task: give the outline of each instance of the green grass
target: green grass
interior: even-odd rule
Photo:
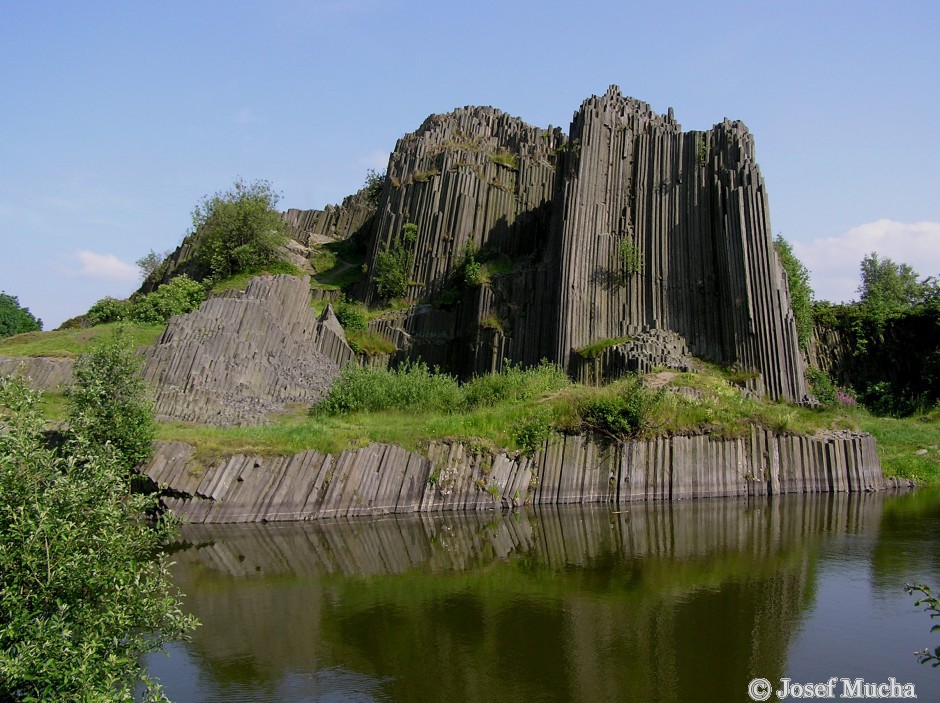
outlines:
[[[576,353],[583,358],[596,358],[601,356],[607,348],[629,341],[631,337],[618,337],[616,338],[608,338],[599,340],[577,350]]]
[[[345,329],[347,341],[352,350],[357,353],[364,353],[368,355],[385,354],[389,354],[395,351],[396,347],[388,338],[381,334],[367,329]]]
[[[554,432],[581,432],[592,428],[617,438],[706,433],[718,438],[745,436],[754,426],[782,433],[812,435],[821,430],[868,431],[877,438],[884,474],[914,479],[927,484],[940,484],[940,409],[920,418],[895,419],[874,417],[861,407],[808,408],[747,398],[721,372],[710,368],[699,374],[674,374],[663,389],[646,388],[638,377],[629,376],[601,388],[571,384],[558,370],[547,364],[532,370],[509,365],[503,372],[477,377],[461,384],[448,375],[437,374],[420,364],[389,371],[347,366],[324,405],[312,413],[303,407],[274,416],[271,424],[262,427],[216,428],[179,424],[161,424],[158,437],[193,443],[202,457],[215,457],[238,453],[280,455],[313,449],[331,453],[376,442],[393,443],[415,451],[430,441],[450,438],[489,447],[532,451],[531,437],[542,438]],[[695,389],[697,397],[671,392],[667,387]]]
[[[498,150],[500,151],[491,152],[487,154],[488,159],[493,163],[514,171],[518,171],[519,167],[518,157],[516,155],[504,150]]]
[[[342,241],[325,244],[320,247],[311,255],[310,262],[316,273],[311,277],[311,286],[323,290],[341,290],[353,285],[361,280],[363,276],[364,254],[358,250],[353,242]]]
[[[110,323],[89,328],[76,328],[43,332],[33,332],[17,335],[0,340],[0,356],[17,356],[76,357],[88,351],[101,339],[110,336],[119,323]],[[138,348],[154,344],[165,328],[165,324],[126,323],[133,344]]]
[[[268,275],[285,274],[299,276],[303,275],[301,271],[295,266],[287,262],[281,262],[262,267],[256,268],[243,272],[217,282],[211,287],[210,292],[213,294],[218,294],[230,290],[235,290],[244,291],[252,279],[259,276]]]
[[[880,459],[886,475],[915,479],[920,482],[936,484],[940,482],[940,410],[935,410],[924,416],[899,419],[873,416],[864,411],[859,411],[858,423],[861,429],[874,435],[878,443]],[[918,452],[926,449],[927,454],[918,454]]]

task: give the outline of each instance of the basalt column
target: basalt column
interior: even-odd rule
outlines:
[[[753,139],[742,123],[726,121],[707,132],[683,132],[671,114],[658,116],[645,103],[622,96],[615,85],[603,96],[589,98],[575,115],[559,169],[552,223],[552,245],[559,266],[557,322],[554,357],[567,364],[578,349],[600,340],[632,336],[649,328],[668,329],[684,336],[693,354],[725,365],[736,365],[758,372],[754,385],[772,397],[799,400],[807,393],[786,280],[774,250],[764,183],[754,159]]]

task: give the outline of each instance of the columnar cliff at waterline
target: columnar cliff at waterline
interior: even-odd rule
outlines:
[[[397,446],[377,444],[333,455],[310,451],[284,457],[232,456],[205,467],[193,461],[194,448],[179,442],[161,443],[145,474],[163,491],[165,505],[192,523],[283,521],[398,513],[509,509],[529,505],[555,505],[585,503],[619,504],[634,501],[664,501],[711,497],[869,491],[901,486],[902,482],[883,478],[873,438],[845,433],[813,438],[753,430],[746,438],[717,440],[703,435],[670,437],[614,443],[592,435],[566,436],[548,442],[532,456],[480,450],[459,442],[432,442],[424,452],[410,452]]]

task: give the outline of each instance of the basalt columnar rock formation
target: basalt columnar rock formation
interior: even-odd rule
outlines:
[[[618,504],[633,501],[665,501],[708,497],[868,491],[900,486],[898,481],[883,478],[873,437],[848,434],[817,438],[780,435],[754,430],[747,438],[718,440],[703,435],[614,443],[592,436],[568,436],[546,444],[531,457],[483,451],[455,442],[433,442],[423,454],[388,445],[374,445],[333,455],[310,451],[287,457],[268,458],[235,455],[199,471],[193,471],[193,448],[180,442],[162,443],[145,473],[164,491],[166,506],[192,523],[267,522],[399,513],[481,510],[583,503]]]
[[[671,113],[662,117],[612,86],[604,96],[589,98],[575,114],[567,136],[558,128],[538,129],[492,108],[464,108],[431,117],[414,133],[401,138],[390,158],[386,182],[373,219],[365,221],[361,201],[352,201],[337,210],[288,213],[287,218],[307,241],[320,237],[341,237],[353,231],[368,235],[367,278],[355,292],[369,303],[379,298],[373,279],[381,252],[402,246],[412,252],[410,299],[433,303],[376,320],[372,326],[399,344],[399,357],[420,357],[465,376],[499,368],[506,358],[529,365],[547,357],[583,377],[578,351],[603,340],[631,338],[661,329],[682,337],[693,355],[755,372],[754,389],[776,399],[802,400],[807,393],[785,275],[773,249],[766,189],[755,159],[753,138],[741,122],[727,120],[704,132],[683,132]],[[631,366],[629,348],[592,362],[589,378],[608,377]],[[467,282],[464,267],[471,253],[489,274]],[[401,235],[407,223],[418,225],[411,242]]]
[[[47,391],[59,391],[71,383],[74,360],[70,358],[44,357],[10,357],[0,356],[0,376],[13,375],[21,376],[29,379],[29,384],[32,388]]]
[[[349,360],[352,356],[336,320],[329,308],[319,321],[308,303],[309,280],[283,275],[253,279],[244,293],[235,292],[205,301],[197,311],[173,318],[157,343],[145,352],[144,376],[156,388],[155,409],[157,417],[222,425],[260,423],[271,411],[291,402],[310,404],[319,401],[339,371],[339,365],[330,357]]]

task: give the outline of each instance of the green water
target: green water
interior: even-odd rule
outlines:
[[[172,646],[169,657],[151,657],[150,666],[174,701],[704,701],[748,701],[747,684],[755,677],[825,683],[831,676],[914,683],[919,700],[940,700],[940,670],[918,665],[912,651],[940,643],[940,633],[930,634],[931,621],[902,590],[907,581],[923,581],[940,586],[940,496],[936,492],[886,498],[878,495],[787,497],[770,501],[718,500],[662,505],[629,505],[619,513],[603,507],[576,507],[527,513],[414,516],[283,525],[188,527],[175,558],[174,577],[187,596],[185,604],[203,623],[191,642]]]

